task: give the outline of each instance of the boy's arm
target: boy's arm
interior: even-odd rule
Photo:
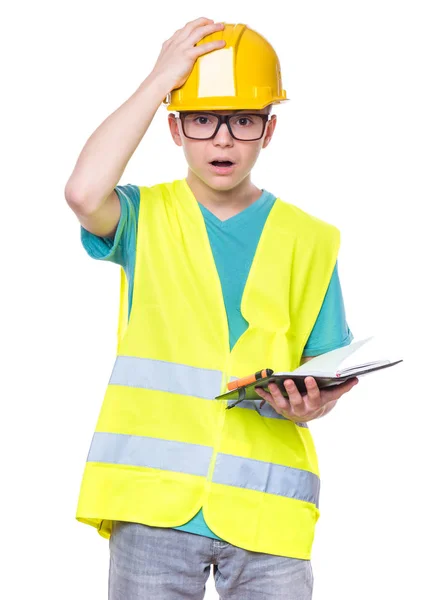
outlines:
[[[120,216],[120,203],[114,188],[118,183],[130,159],[146,132],[159,106],[171,90],[182,85],[190,73],[196,60],[200,56],[225,45],[224,41],[215,41],[195,46],[202,38],[223,28],[223,25],[206,18],[201,18],[187,24],[163,44],[161,52],[152,71],[131,97],[103,122],[90,137],[81,152],[72,174],[65,187],[65,198],[85,229],[100,237],[114,237]]]
[[[100,237],[114,237],[120,217],[120,201],[114,189],[118,183],[130,159],[147,130],[162,100],[169,91],[161,78],[150,75],[130,98],[103,122],[89,138],[81,152],[73,172],[66,185],[65,198],[85,229]]]

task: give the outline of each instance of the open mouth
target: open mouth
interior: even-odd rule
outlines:
[[[229,167],[233,165],[234,163],[230,161],[213,161],[209,164],[211,164],[216,167],[221,167],[221,168],[225,167]]]

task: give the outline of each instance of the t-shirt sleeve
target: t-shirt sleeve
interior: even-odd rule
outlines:
[[[129,184],[123,186],[117,186],[115,190],[119,198],[121,209],[121,214],[114,239],[95,235],[81,226],[81,241],[84,248],[90,257],[99,260],[113,262],[122,266],[127,273],[130,269],[130,262],[135,260],[131,255],[135,249],[140,197],[139,187]]]
[[[320,311],[312,331],[308,339],[303,352],[303,356],[316,356],[350,344],[353,339],[353,335],[347,323],[344,304],[338,272],[338,261],[337,261]]]

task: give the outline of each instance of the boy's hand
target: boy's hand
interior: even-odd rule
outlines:
[[[225,41],[222,40],[206,43],[199,46],[195,46],[201,39],[210,34],[223,29],[225,25],[206,18],[200,18],[186,24],[183,28],[175,32],[173,36],[163,43],[162,49],[152,72],[152,76],[163,79],[166,83],[166,87],[170,90],[181,87],[188,77],[197,58],[202,55],[225,46]]]
[[[291,380],[285,380],[284,385],[289,397],[285,398],[275,383],[270,383],[268,387],[271,393],[266,392],[261,388],[256,387],[256,392],[263,398],[262,405],[265,400],[273,407],[275,411],[290,420],[297,422],[307,422],[325,415],[334,407],[340,397],[352,389],[359,381],[356,377],[345,382],[322,390],[319,389],[315,380],[312,376],[304,379],[308,394],[301,395],[295,383]]]

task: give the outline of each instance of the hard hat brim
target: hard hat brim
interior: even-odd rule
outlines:
[[[272,99],[262,102],[262,100],[258,101],[254,98],[250,98],[249,100],[243,98],[239,99],[231,96],[221,97],[207,97],[200,99],[196,99],[189,105],[186,103],[181,103],[177,104],[174,102],[168,103],[167,110],[172,111],[200,111],[223,110],[245,110],[249,109],[256,110],[260,110],[272,104],[279,104],[289,100],[285,95],[281,97]]]

